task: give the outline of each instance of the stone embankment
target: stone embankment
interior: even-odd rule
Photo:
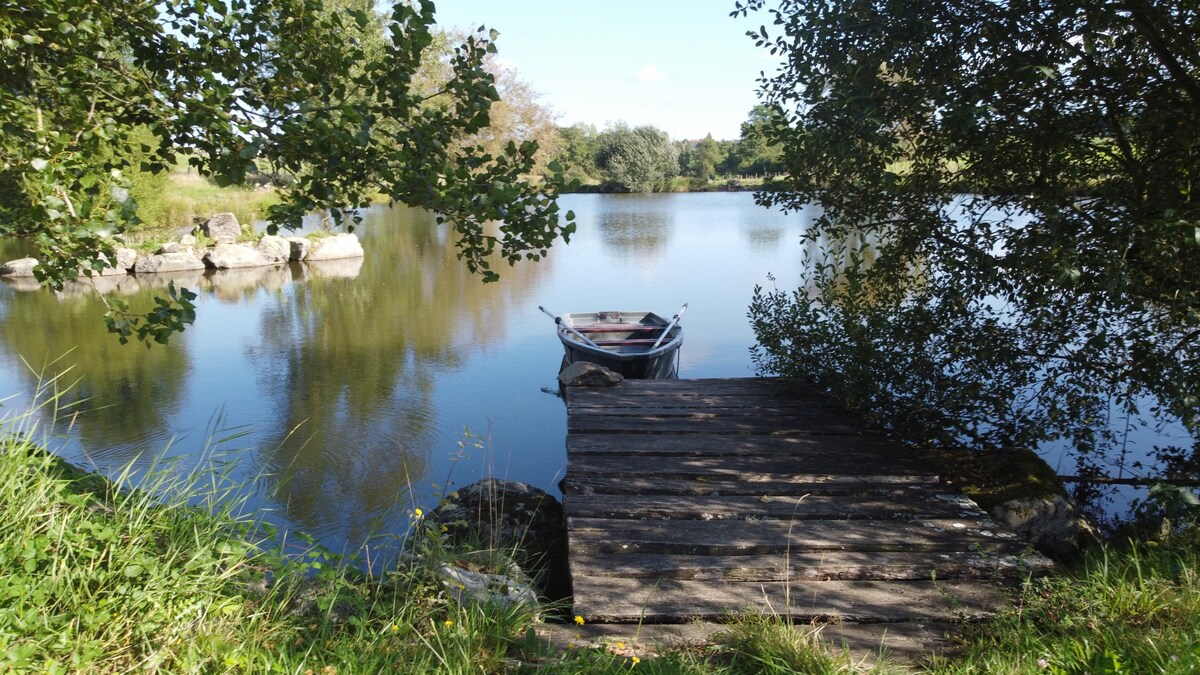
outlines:
[[[316,238],[264,235],[254,242],[238,242],[242,237],[242,228],[233,213],[217,214],[199,226],[195,232],[184,236],[177,242],[167,242],[152,254],[140,254],[132,248],[117,246],[113,264],[99,271],[99,277],[124,277],[131,274],[137,277],[194,273],[210,270],[229,270],[280,266],[292,262],[318,263],[363,258],[364,251],[356,235],[345,233]],[[36,288],[36,283],[23,284],[18,281],[26,278],[32,282],[37,259],[23,258],[0,265],[0,275],[17,282],[16,286]],[[212,244],[208,246],[198,245],[201,238]]]

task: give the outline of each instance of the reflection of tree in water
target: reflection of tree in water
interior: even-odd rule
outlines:
[[[174,336],[168,345],[157,345],[148,350],[137,344],[121,345],[114,336],[106,334],[102,318],[105,308],[98,298],[88,295],[61,297],[41,288],[32,292],[9,292],[0,326],[2,349],[15,356],[21,356],[36,369],[61,357],[51,370],[56,373],[72,367],[64,382],[79,381],[61,397],[64,404],[83,401],[78,417],[69,420],[82,445],[124,460],[120,454],[137,449],[132,445],[161,431],[179,400],[189,368],[187,353],[187,334]],[[127,299],[132,307],[149,306],[155,289],[135,290]],[[35,374],[20,367],[22,387],[31,392],[37,384]],[[59,420],[64,429],[68,420]]]
[[[505,266],[501,283],[484,284],[457,260],[453,243],[429,214],[407,209],[369,211],[360,229],[367,255],[357,279],[316,278],[296,286],[292,301],[279,304],[263,315],[263,341],[251,348],[262,388],[277,400],[276,437],[264,441],[265,469],[275,477],[277,494],[290,519],[313,533],[341,533],[352,546],[366,539],[370,522],[397,514],[397,504],[407,504],[406,485],[428,488],[431,478],[425,476],[437,437],[438,421],[432,398],[439,374],[460,367],[465,355],[489,340],[502,340],[503,320],[492,316],[527,298],[536,265]],[[448,427],[456,428],[457,420],[443,420]]]
[[[768,252],[777,250],[781,244],[784,231],[784,229],[779,227],[761,227],[741,230],[745,235],[751,250],[755,252]]]
[[[672,218],[668,211],[626,211],[607,211],[600,214],[599,226],[603,242],[610,247],[646,255],[656,254],[668,241],[671,232]]]

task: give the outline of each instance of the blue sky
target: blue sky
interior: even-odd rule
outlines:
[[[552,2],[525,0],[435,0],[437,22],[444,27],[475,28],[482,24],[501,32],[497,44],[502,62],[511,66],[542,95],[541,102],[553,109],[560,124],[591,123],[601,127],[622,120],[634,126],[650,124],[665,130],[674,138],[698,139],[710,133],[717,139],[738,139],[740,126],[757,101],[755,90],[760,71],[774,71],[776,60],[744,34],[767,19],[767,14],[730,18],[734,0],[607,0],[603,1],[559,0]]]

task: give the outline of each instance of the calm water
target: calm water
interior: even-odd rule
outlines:
[[[412,508],[433,506],[442,484],[465,485],[487,474],[523,481],[555,493],[565,469],[565,408],[554,392],[561,351],[551,320],[537,310],[539,303],[554,312],[648,309],[669,317],[688,301],[680,369],[682,378],[752,376],[748,350],[754,339],[745,316],[753,287],[774,275],[781,289],[798,285],[803,251],[798,239],[813,213],[783,214],[756,207],[750,193],[666,195],[567,195],[560,202],[577,214],[579,229],[569,246],[555,246],[548,260],[504,269],[500,283],[484,285],[458,262],[449,232],[426,213],[405,209],[373,208],[359,230],[367,257],[317,268],[287,267],[184,277],[178,281],[199,290],[197,323],[165,347],[121,346],[103,330],[101,302],[86,293],[21,292],[0,283],[0,397],[10,396],[0,414],[24,410],[39,379],[29,365],[79,381],[65,397],[81,402],[78,415],[62,416],[55,426],[55,450],[73,462],[113,474],[132,462],[139,470],[161,459],[175,461],[183,469],[214,460],[230,471],[230,481],[246,486],[249,506],[278,524],[306,531],[334,550],[355,550],[370,537],[405,531]],[[135,308],[147,302],[154,290],[127,278],[120,289]]]

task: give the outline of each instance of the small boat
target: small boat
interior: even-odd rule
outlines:
[[[631,379],[673,379],[678,377],[678,354],[683,341],[683,330],[678,321],[686,308],[687,304],[669,321],[654,313],[645,311],[608,311],[588,313],[571,313],[558,317],[539,307],[543,311],[555,319],[558,336],[564,347],[564,366],[577,361],[585,361],[597,364]]]

